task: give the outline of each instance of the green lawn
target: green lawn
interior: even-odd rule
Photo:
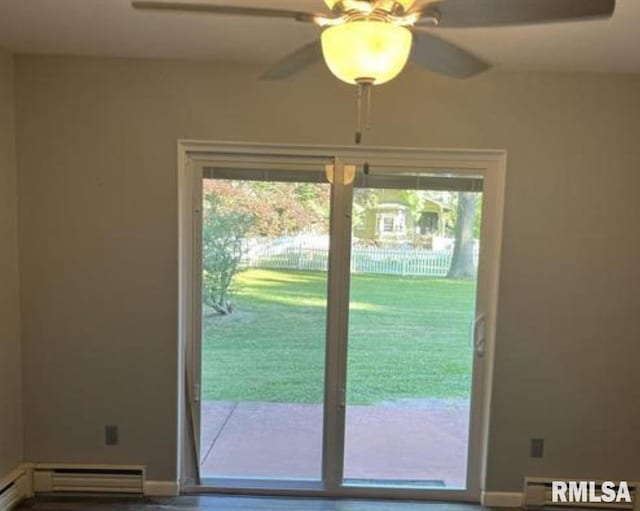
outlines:
[[[469,338],[475,298],[475,282],[430,278],[406,278],[375,275],[354,275],[352,279],[348,377],[348,403],[367,404],[401,399],[469,396],[471,353]],[[206,314],[203,323],[203,393],[205,399],[306,403],[319,403],[323,400],[326,273],[265,270],[252,269],[237,276],[236,311],[231,315],[222,317]]]

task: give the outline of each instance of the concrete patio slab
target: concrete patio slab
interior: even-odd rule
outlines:
[[[466,402],[450,406],[435,402],[420,405],[416,403],[393,403],[371,406],[348,406],[345,445],[345,479],[394,482],[439,481],[450,487],[462,487],[466,477],[467,436],[469,407]],[[204,477],[260,478],[279,479],[306,479],[319,480],[321,476],[323,405],[250,402],[237,403],[220,401],[204,401],[202,405],[201,470]]]
[[[221,430],[214,433],[207,433],[207,438],[218,437],[214,444],[208,448],[209,454],[201,463],[202,474],[230,477],[289,479],[321,479],[323,409],[322,405],[314,405],[252,402],[237,404],[233,413]],[[220,420],[215,420],[211,427],[213,429],[220,427]],[[209,427],[203,420],[202,425],[202,433]],[[209,407],[209,402],[202,402],[203,410]],[[209,409],[205,415],[215,414]],[[218,411],[224,408],[217,406]]]
[[[201,446],[200,461],[202,464],[207,457],[211,448],[217,439],[218,435],[236,407],[236,403],[228,401],[205,401],[201,408]]]

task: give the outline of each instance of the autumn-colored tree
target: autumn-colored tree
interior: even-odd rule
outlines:
[[[212,193],[224,197],[227,202],[232,203],[235,211],[240,211],[253,215],[254,223],[247,234],[251,236],[270,237],[291,236],[303,231],[328,232],[329,200],[330,186],[306,183],[215,180],[205,180],[204,186],[205,193]]]
[[[203,185],[204,202],[202,231],[203,239],[203,275],[202,284],[203,302],[218,314],[230,314],[235,309],[231,299],[234,277],[240,270],[240,265],[247,237],[277,237],[294,235],[302,231],[328,232],[329,187],[306,183],[261,182],[225,180],[204,180]]]

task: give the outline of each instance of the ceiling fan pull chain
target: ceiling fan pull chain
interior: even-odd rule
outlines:
[[[370,128],[371,106],[371,92],[374,81],[368,78],[357,79],[357,119],[355,139],[355,144],[359,144],[362,142],[363,120],[364,122],[364,129],[367,130]]]
[[[365,124],[365,130],[369,130],[371,126],[371,109],[373,82],[369,82],[364,84],[366,96]]]
[[[356,123],[355,144],[360,144],[362,139],[362,99],[364,84],[361,82],[357,82],[357,108]]]

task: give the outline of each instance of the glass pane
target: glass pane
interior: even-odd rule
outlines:
[[[203,281],[202,340],[201,470],[204,478],[321,479],[328,238],[330,188],[327,183],[262,180],[214,179],[203,181]]]
[[[479,243],[481,193],[416,189],[399,177],[391,187],[360,186],[354,190],[349,334],[344,472],[345,483],[358,485],[407,486],[462,489],[466,486],[472,368],[471,329],[475,312],[476,280]]]

